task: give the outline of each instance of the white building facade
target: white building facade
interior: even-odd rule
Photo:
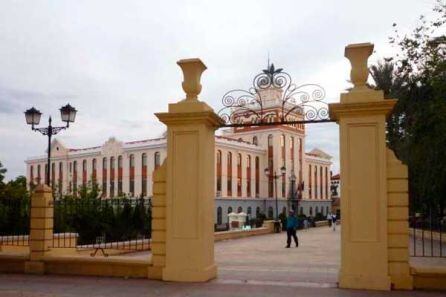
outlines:
[[[286,212],[291,206],[289,197],[299,197],[297,208],[298,213],[314,216],[318,214],[326,215],[331,209],[330,173],[332,157],[318,148],[305,153],[305,125],[301,124],[288,125],[257,126],[226,129],[215,140],[215,186],[215,224],[227,223],[228,219],[227,215],[232,212],[246,212],[252,219],[262,213],[269,217],[275,216],[275,195],[279,201],[278,213]],[[69,148],[56,139],[52,142],[51,171],[50,181],[55,192],[61,195],[67,194],[76,195],[80,188],[93,182],[99,185],[104,200],[125,195],[129,197],[152,197],[152,177],[154,170],[160,166],[166,157],[166,138],[160,138],[129,142],[122,142],[112,137],[101,146],[77,149]],[[45,183],[47,156],[29,158],[26,162],[29,185]],[[265,168],[279,176],[275,180],[265,174]],[[273,102],[279,90],[269,90]],[[276,112],[272,104],[271,113]],[[280,174],[284,166],[285,174]],[[295,181],[290,180],[294,174]],[[295,119],[299,119],[298,112]]]

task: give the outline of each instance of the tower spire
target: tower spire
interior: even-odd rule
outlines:
[[[270,65],[270,53],[268,49],[267,56],[267,69],[269,69]]]

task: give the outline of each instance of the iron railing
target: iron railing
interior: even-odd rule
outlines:
[[[0,246],[28,246],[29,244],[28,240],[30,217],[30,199],[28,198],[13,199],[9,198],[2,198],[0,201]]]
[[[409,222],[411,228],[410,232],[411,250],[411,257],[446,257],[446,226],[445,218],[434,216],[430,213],[426,214],[422,213],[416,213],[410,217]]]
[[[104,249],[108,249],[130,251],[140,251],[150,249],[151,227],[151,204],[149,199],[61,199],[54,202],[54,230],[53,247],[63,248],[89,249],[93,250],[92,256],[100,249],[106,256]]]

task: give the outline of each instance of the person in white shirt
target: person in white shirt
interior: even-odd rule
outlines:
[[[326,216],[328,223],[329,227],[333,226],[332,225],[332,214],[330,213],[328,213],[327,218]]]

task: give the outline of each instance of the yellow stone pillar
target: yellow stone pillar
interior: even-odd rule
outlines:
[[[390,290],[391,286],[388,261],[388,237],[387,233],[388,223],[386,140],[385,139],[386,128],[385,124],[386,116],[392,109],[397,100],[384,99],[383,92],[368,88],[366,84],[368,75],[367,60],[373,50],[373,44],[369,43],[347,45],[345,49],[345,55],[350,61],[352,66],[351,75],[351,81],[354,87],[346,93],[341,94],[340,103],[330,105],[330,117],[339,123],[340,132],[341,198],[342,229],[341,236],[341,266],[339,278],[339,285],[343,288]]]
[[[151,241],[152,263],[148,270],[148,278],[153,279],[162,280],[162,272],[165,266],[166,244],[165,246],[166,230],[166,161],[164,161],[162,166],[155,170],[153,177],[153,186],[152,209],[152,226]]]
[[[49,251],[52,246],[53,240],[53,200],[51,188],[45,185],[40,185],[36,187],[31,199],[30,232],[29,236],[30,260],[25,263],[25,272],[32,274],[43,274],[45,269],[43,259],[44,257]]]
[[[162,279],[167,281],[200,282],[215,278],[217,272],[214,260],[214,232],[213,227],[214,217],[214,170],[215,146],[214,131],[223,122],[206,103],[199,101],[197,97],[201,90],[200,79],[202,73],[207,67],[198,59],[188,59],[177,62],[183,72],[184,79],[182,85],[183,89],[186,93],[186,99],[174,104],[169,104],[168,113],[157,113],[156,116],[167,125],[167,156],[166,197],[166,244],[165,267],[162,274]]]

